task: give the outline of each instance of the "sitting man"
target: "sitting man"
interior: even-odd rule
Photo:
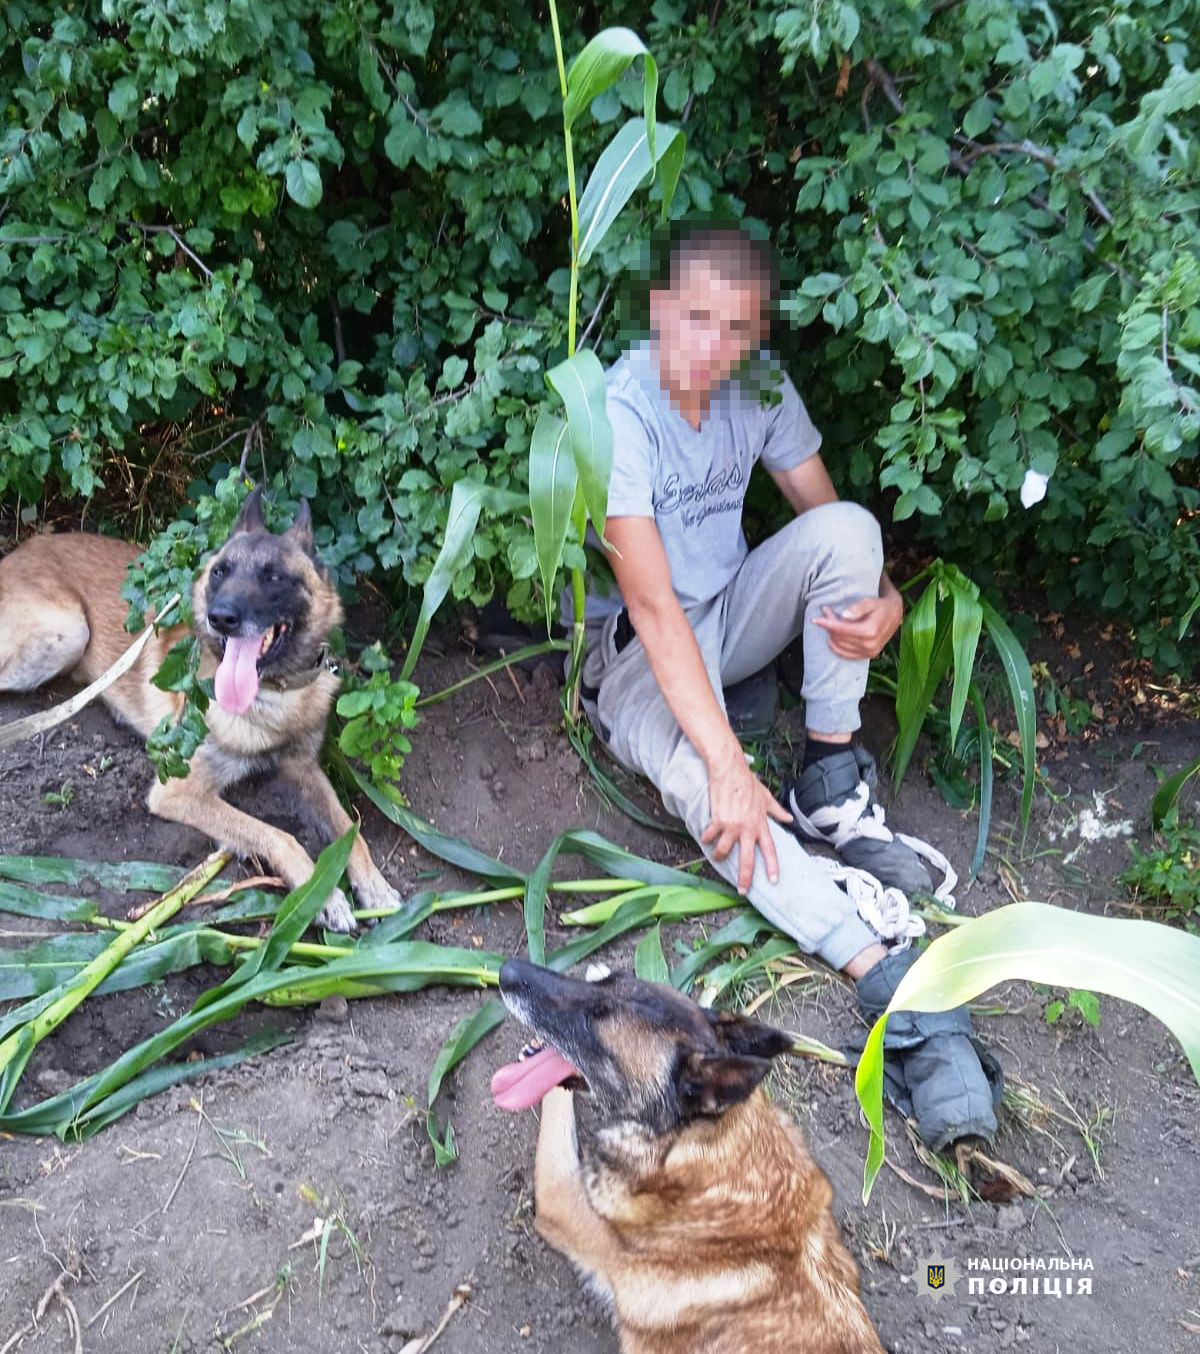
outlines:
[[[821,439],[791,381],[771,367],[764,350],[775,278],[769,248],[735,227],[690,228],[670,248],[669,275],[649,291],[651,339],[631,348],[607,372],[607,405],[615,439],[605,537],[620,599],[589,598],[588,645],[582,684],[585,711],[618,761],[651,780],[714,865],[770,922],[856,982],[860,1007],[871,1020],[883,1010],[916,954],[910,947],[888,950],[845,892],[804,850],[799,835],[828,841],[844,861],[909,894],[931,888],[921,861],[886,829],[872,794],[876,773],[871,755],[853,742],[870,664],[900,627],[903,601],[884,571],[880,526],[867,510],[839,499],[819,453]],[[934,1148],[968,1135],[992,1135],[1001,1081],[998,1065],[974,1040],[967,1010],[899,1015],[888,1021],[887,1090]],[[726,713],[722,690],[761,670],[802,635],[807,739],[803,765],[776,799],[751,770]],[[747,547],[740,519],[752,467],[760,459],[797,516],[752,552]]]

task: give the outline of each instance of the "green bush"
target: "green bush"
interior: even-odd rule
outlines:
[[[337,713],[347,721],[340,730],[338,740],[340,748],[347,756],[363,761],[373,783],[398,803],[405,802],[397,784],[405,758],[411,751],[411,743],[406,734],[418,721],[415,703],[420,691],[411,681],[393,679],[388,658],[381,645],[377,643],[361,651],[358,661],[361,672],[352,675],[337,700]]]
[[[0,496],[27,511],[50,496],[92,498],[126,530],[185,514],[204,526],[238,462],[287,498],[313,498],[322,553],[344,579],[368,570],[415,586],[429,576],[454,484],[465,477],[524,495],[529,438],[546,393],[541,371],[565,355],[567,191],[553,42],[545,16],[509,8],[303,0],[100,0],[75,7],[14,0],[0,18]],[[1197,0],[1098,9],[1071,1],[1019,8],[1006,1],[658,4],[622,3],[563,16],[568,53],[605,25],[633,26],[658,58],[665,116],[687,126],[687,152],[672,212],[751,216],[768,224],[782,251],[788,319],[779,341],[826,440],[826,457],[842,484],[980,582],[1025,576],[1048,586],[1055,606],[1080,603],[1133,624],[1141,651],[1172,667],[1194,662],[1200,547],[1196,542],[1200,263],[1194,189],[1200,78],[1189,43],[1200,19]],[[481,601],[500,587],[524,616],[540,612],[539,564],[529,521],[485,513],[452,594]],[[581,275],[581,337],[608,361],[621,346],[609,285],[630,262],[656,208],[659,188],[637,195]],[[590,165],[626,113],[642,112],[641,77],[633,70],[574,127],[576,158]],[[1025,511],[1016,494],[1028,469],[1051,475],[1046,501]]]

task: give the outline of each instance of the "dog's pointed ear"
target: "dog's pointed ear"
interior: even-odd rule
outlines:
[[[684,1059],[677,1080],[678,1099],[685,1118],[700,1116],[719,1116],[734,1105],[748,1098],[769,1072],[771,1065],[770,1059],[736,1054],[707,1055],[700,1052],[692,1052]]]
[[[314,554],[315,547],[310,506],[307,500],[302,499],[298,507],[293,521],[286,534],[297,544],[310,555]]]
[[[723,1046],[732,1053],[770,1060],[790,1050],[794,1044],[794,1038],[787,1032],[748,1017],[726,1011],[717,1012],[710,1010],[708,1014],[714,1033]]]
[[[231,534],[242,532],[259,531],[265,530],[266,526],[262,513],[262,490],[260,486],[253,489],[244,502]]]

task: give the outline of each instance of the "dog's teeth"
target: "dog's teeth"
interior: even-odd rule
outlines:
[[[611,970],[607,965],[601,962],[594,962],[589,964],[585,972],[585,980],[589,982],[598,982],[610,976]]]
[[[518,1061],[522,1062],[533,1056],[544,1048],[544,1043],[540,1040],[535,1038],[524,1045],[518,1057]]]

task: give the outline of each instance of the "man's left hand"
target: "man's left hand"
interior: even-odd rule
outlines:
[[[898,592],[891,588],[888,595],[862,599],[843,609],[840,615],[826,605],[812,623],[828,632],[831,651],[843,658],[856,660],[876,658],[899,628],[903,618],[903,602]]]

